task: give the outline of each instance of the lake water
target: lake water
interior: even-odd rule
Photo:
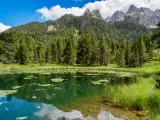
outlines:
[[[69,103],[72,104],[72,101],[76,101],[76,99],[82,99],[86,97],[94,96],[98,96],[102,97],[106,94],[105,87],[108,85],[112,85],[114,86],[122,84],[130,84],[134,83],[136,79],[135,78],[123,77],[118,77],[112,74],[103,74],[99,75],[93,74],[82,74],[78,73],[80,74],[16,74],[0,75],[0,90],[2,95],[0,95],[0,120],[16,120],[17,118],[33,120],[39,120],[43,118],[41,117],[46,117],[46,119],[48,118],[44,114],[44,112],[59,111],[60,107]],[[50,80],[55,78],[60,78],[64,80],[64,81],[57,83]],[[4,95],[3,91],[7,91],[5,90],[14,90],[13,94]],[[93,84],[94,82],[92,81],[99,81],[97,80],[101,80],[103,81],[101,85],[99,84]],[[43,109],[47,107],[47,109]],[[107,82],[104,81],[107,80]]]

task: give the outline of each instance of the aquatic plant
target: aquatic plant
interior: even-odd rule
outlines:
[[[22,87],[20,86],[16,86],[12,87],[12,89],[18,89]]]
[[[0,90],[0,97],[2,97],[7,95],[12,94],[17,92],[17,90]]]
[[[96,81],[92,81],[92,84],[96,85],[100,85],[105,83],[109,83],[109,80],[100,80]]]
[[[55,85],[49,84],[38,84],[38,86],[44,87],[53,86]]]
[[[61,78],[55,78],[50,80],[55,83],[63,82],[65,80]]]

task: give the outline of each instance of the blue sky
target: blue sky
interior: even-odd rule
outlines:
[[[85,4],[89,2],[93,2],[96,0],[1,0],[0,5],[0,22],[6,25],[15,26],[22,24],[24,24],[31,21],[42,21],[44,20],[40,19],[40,14],[37,13],[36,10],[41,8],[45,6],[48,8],[51,8],[52,6],[59,5],[62,7],[67,8],[75,6],[76,7],[81,7]],[[77,2],[78,1],[80,2]]]
[[[0,32],[2,32],[8,28],[24,24],[34,21],[38,21],[42,22],[48,20],[54,20],[59,18],[65,14],[72,14],[78,16],[84,15],[83,14],[87,8],[91,10],[90,11],[98,9],[102,15],[104,19],[112,15],[115,11],[120,10],[126,12],[131,4],[133,4],[138,7],[147,7],[153,10],[160,9],[160,4],[159,0],[109,0],[0,0]]]

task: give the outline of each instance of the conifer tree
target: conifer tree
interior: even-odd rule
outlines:
[[[72,65],[75,63],[75,58],[74,60],[75,56],[74,57],[75,53],[74,54],[75,50],[73,45],[73,41],[72,40],[68,40],[66,44],[66,46],[64,50],[64,63]]]
[[[23,64],[27,64],[27,47],[25,41],[26,40],[22,40],[21,39],[20,44],[18,52],[18,59],[19,63],[25,65]]]
[[[45,64],[45,60],[46,50],[46,45],[45,47],[44,43],[40,42],[37,49],[39,50],[37,50],[38,52],[38,56],[40,65],[41,65]]]
[[[153,48],[152,39],[150,34],[145,34],[147,35],[144,35],[143,39],[145,43],[146,49],[146,53],[148,54],[149,58],[152,58],[153,56]]]
[[[55,41],[56,42],[52,42],[51,45],[51,63],[58,63],[58,53],[57,42]]]
[[[61,64],[63,61],[63,52],[64,48],[63,39],[62,38],[58,38],[57,43],[57,47],[58,51],[57,49],[58,57],[58,64]]]
[[[111,47],[110,59],[110,63],[116,63],[116,56],[117,50],[117,46],[115,42],[112,42]]]
[[[107,39],[103,36],[101,40],[100,41],[99,47],[100,51],[99,55],[100,54],[99,60],[100,58],[100,65],[108,65],[109,59],[108,45],[107,45],[106,41]]]
[[[92,53],[90,63],[92,65],[98,64],[99,53],[97,52],[99,51],[98,46],[98,41],[94,38],[92,36],[91,40],[92,48]]]
[[[33,38],[29,36],[25,36],[24,38],[26,42],[26,47],[27,45],[26,49],[27,47],[27,62],[29,63],[33,63],[34,61],[34,55],[35,51],[34,53],[35,47],[35,42]]]
[[[145,50],[146,52],[145,44],[143,40],[143,38],[139,39],[139,47],[138,45],[139,49],[139,63],[140,67],[141,67],[145,59]]]
[[[125,46],[125,42],[126,41],[122,40],[119,47],[118,52],[118,57],[117,61],[118,65],[123,66],[125,66],[125,50],[126,50]]]
[[[89,66],[90,64],[90,62],[92,54],[92,50],[91,39],[90,35],[83,35],[80,39],[78,43],[78,49],[77,56],[78,58],[77,59],[78,61],[77,62],[82,65]]]
[[[46,63],[50,63],[51,61],[51,47],[50,42],[47,46],[46,50],[46,54],[45,57]]]
[[[125,63],[126,61],[125,65],[128,66],[129,66],[131,54],[131,50],[129,41],[127,40],[126,46],[125,59]]]

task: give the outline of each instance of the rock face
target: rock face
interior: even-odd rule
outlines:
[[[53,25],[49,25],[51,26],[48,26],[48,30],[46,31],[55,31],[56,29]]]
[[[147,27],[156,27],[157,24],[160,20],[160,9],[158,9],[154,11],[153,11],[148,8],[143,7],[139,8],[135,7],[137,6],[131,5],[126,13],[125,13],[121,11],[117,11],[113,14],[111,18],[106,20],[107,21],[122,21],[129,18],[130,20],[146,26]]]
[[[116,11],[112,16],[110,19],[110,21],[114,21],[112,22],[117,21],[123,21],[124,19],[124,17],[125,13],[121,11]]]
[[[94,10],[95,11],[92,11],[93,16],[94,14],[94,18],[100,19],[104,19],[103,18],[99,10]]]
[[[87,8],[83,15],[84,16],[86,17],[90,17],[99,19],[103,19],[101,14],[99,10],[93,10],[92,12],[88,9]]]
[[[76,110],[74,110],[70,112],[64,112],[52,106],[46,106],[42,108],[37,112],[35,113],[35,117],[36,116],[41,119],[50,120],[126,120],[128,119],[120,118],[115,118],[111,113],[111,112],[103,110],[101,110],[101,111],[97,117],[98,118],[94,118],[90,116],[89,116],[86,118],[84,118],[81,112]]]

